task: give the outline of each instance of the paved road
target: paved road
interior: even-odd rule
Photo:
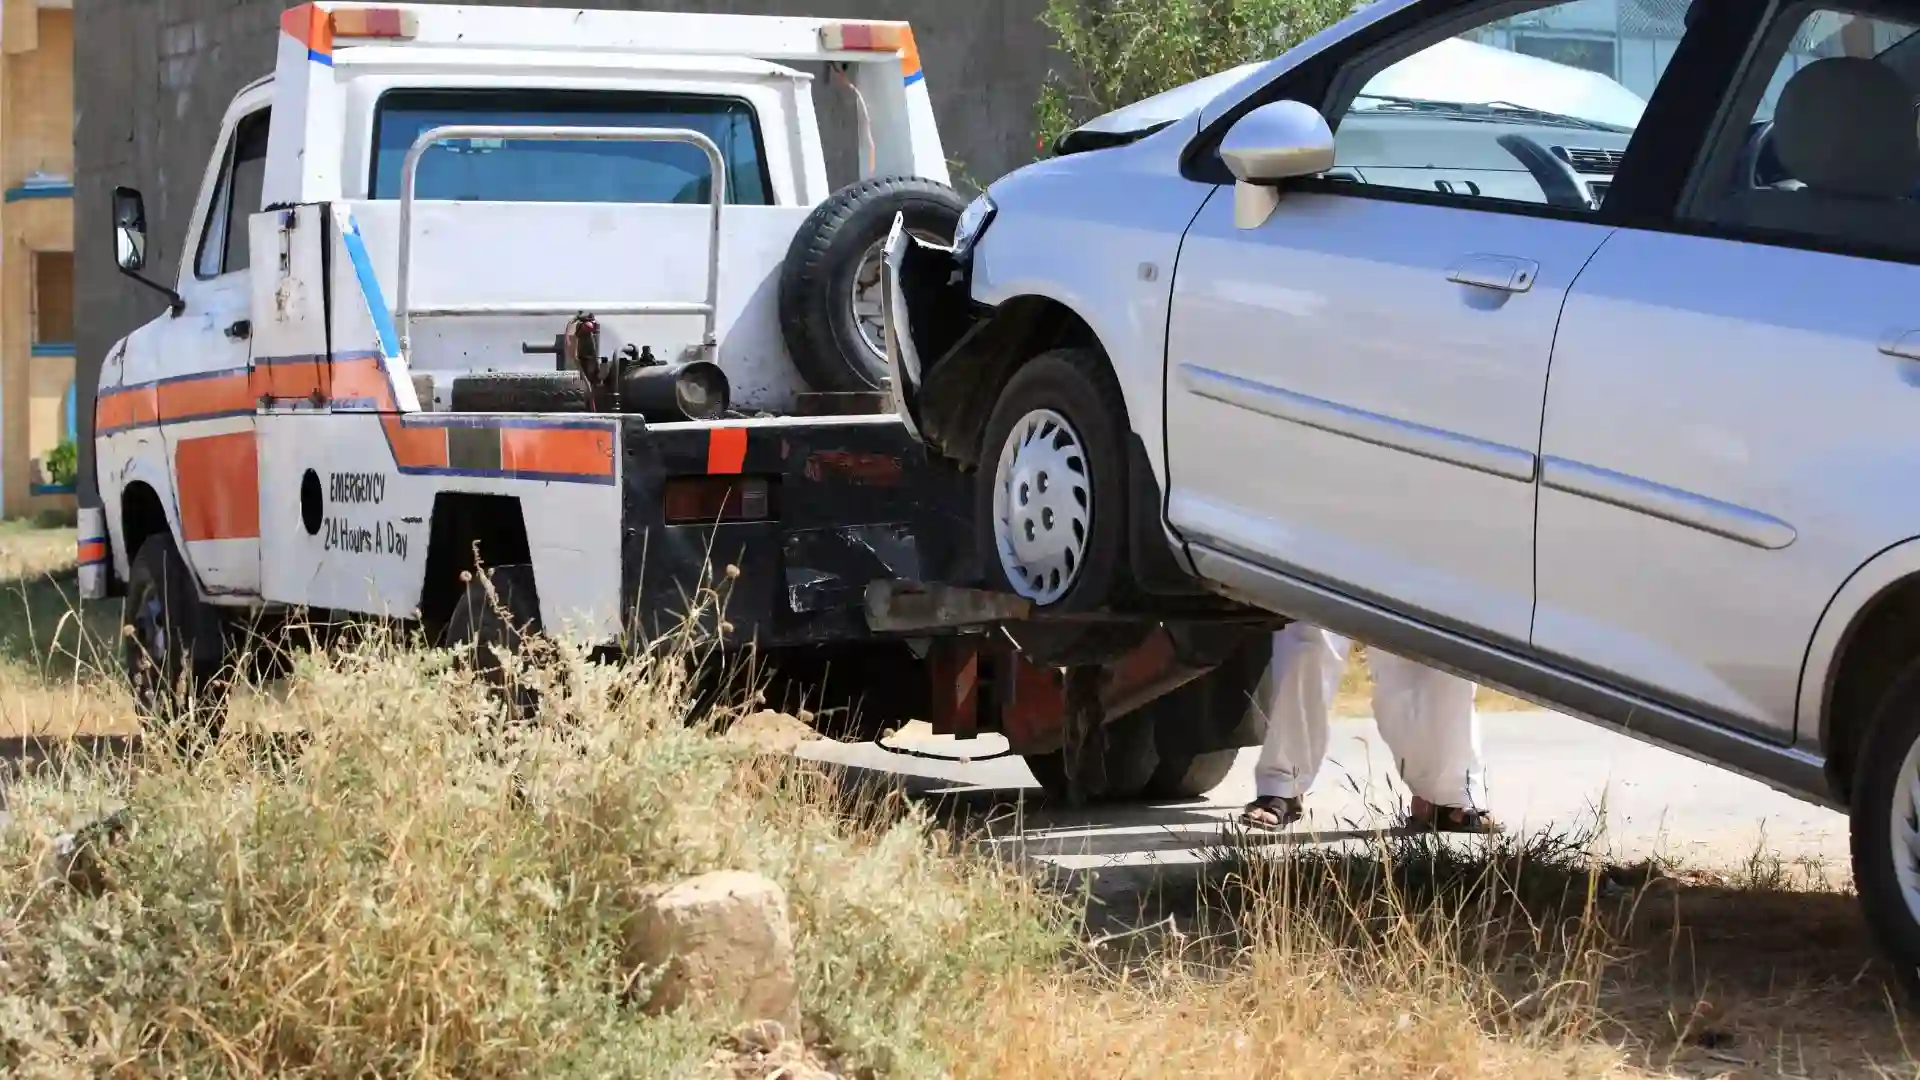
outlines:
[[[1763,785],[1573,719],[1546,712],[1482,714],[1492,810],[1522,830],[1587,830],[1601,824],[1601,846],[1623,860],[1661,854],[1700,868],[1740,866],[1758,851],[1789,861],[1810,860],[1841,873],[1847,864],[1846,817],[1775,792]],[[1175,805],[1075,811],[1013,796],[1035,794],[1029,773],[1017,758],[974,764],[949,764],[887,754],[876,747],[814,744],[801,747],[802,756],[906,776],[915,791],[956,795],[978,805],[1021,802],[1024,814],[1016,830],[1009,818],[994,830],[1048,861],[1069,869],[1192,862],[1200,848],[1218,841],[1221,827],[1252,794],[1253,750],[1246,750],[1230,778],[1204,801]],[[1359,839],[1391,824],[1403,797],[1371,719],[1337,722],[1329,765],[1311,799],[1304,829],[1323,839]],[[898,742],[926,752],[957,753],[955,742],[907,733]],[[995,736],[967,745],[982,755],[1005,748]]]

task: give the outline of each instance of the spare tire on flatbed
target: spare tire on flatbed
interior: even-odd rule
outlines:
[[[451,411],[458,413],[577,413],[591,411],[590,387],[584,375],[577,371],[519,371],[474,372],[454,379],[450,394]]]
[[[951,188],[921,177],[898,176],[870,179],[844,189],[817,207],[798,229],[782,268],[778,310],[787,349],[801,375],[814,390],[827,394],[881,390],[887,386],[887,367],[874,310],[879,302],[878,277],[884,245],[897,215],[904,215],[906,230],[926,240],[950,244],[967,201]],[[864,293],[868,316],[855,315],[855,301]]]

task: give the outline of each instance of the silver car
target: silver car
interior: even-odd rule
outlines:
[[[1062,612],[1224,596],[1374,642],[1851,812],[1857,885],[1872,924],[1909,979],[1920,970],[1920,298],[1919,3],[1687,2],[1616,4],[1381,0],[1276,60],[1107,118],[1061,143],[1061,154],[1005,177],[971,208],[952,252],[900,238],[891,250],[900,401],[929,446],[976,473],[990,583]],[[1044,639],[1043,653],[1100,644]]]

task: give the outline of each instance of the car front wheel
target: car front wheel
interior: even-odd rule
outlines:
[[[1127,462],[1123,451],[1126,411],[1117,386],[1098,352],[1071,347],[1045,353],[1023,366],[1005,386],[987,424],[977,482],[975,517],[990,588],[1021,595],[1046,613],[1090,614],[1110,609],[1131,593],[1126,573]],[[1126,654],[1151,628],[1139,623],[1028,624],[1011,630],[1022,652],[1038,663],[1056,665],[1101,663]]]

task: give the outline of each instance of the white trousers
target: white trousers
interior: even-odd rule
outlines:
[[[1401,777],[1413,795],[1437,805],[1486,809],[1480,730],[1473,682],[1376,650],[1369,650],[1375,720]],[[1313,786],[1325,760],[1329,737],[1330,712],[1351,650],[1349,640],[1313,626],[1296,622],[1275,634],[1270,671],[1266,739],[1255,771],[1256,791],[1261,797],[1304,798]]]

